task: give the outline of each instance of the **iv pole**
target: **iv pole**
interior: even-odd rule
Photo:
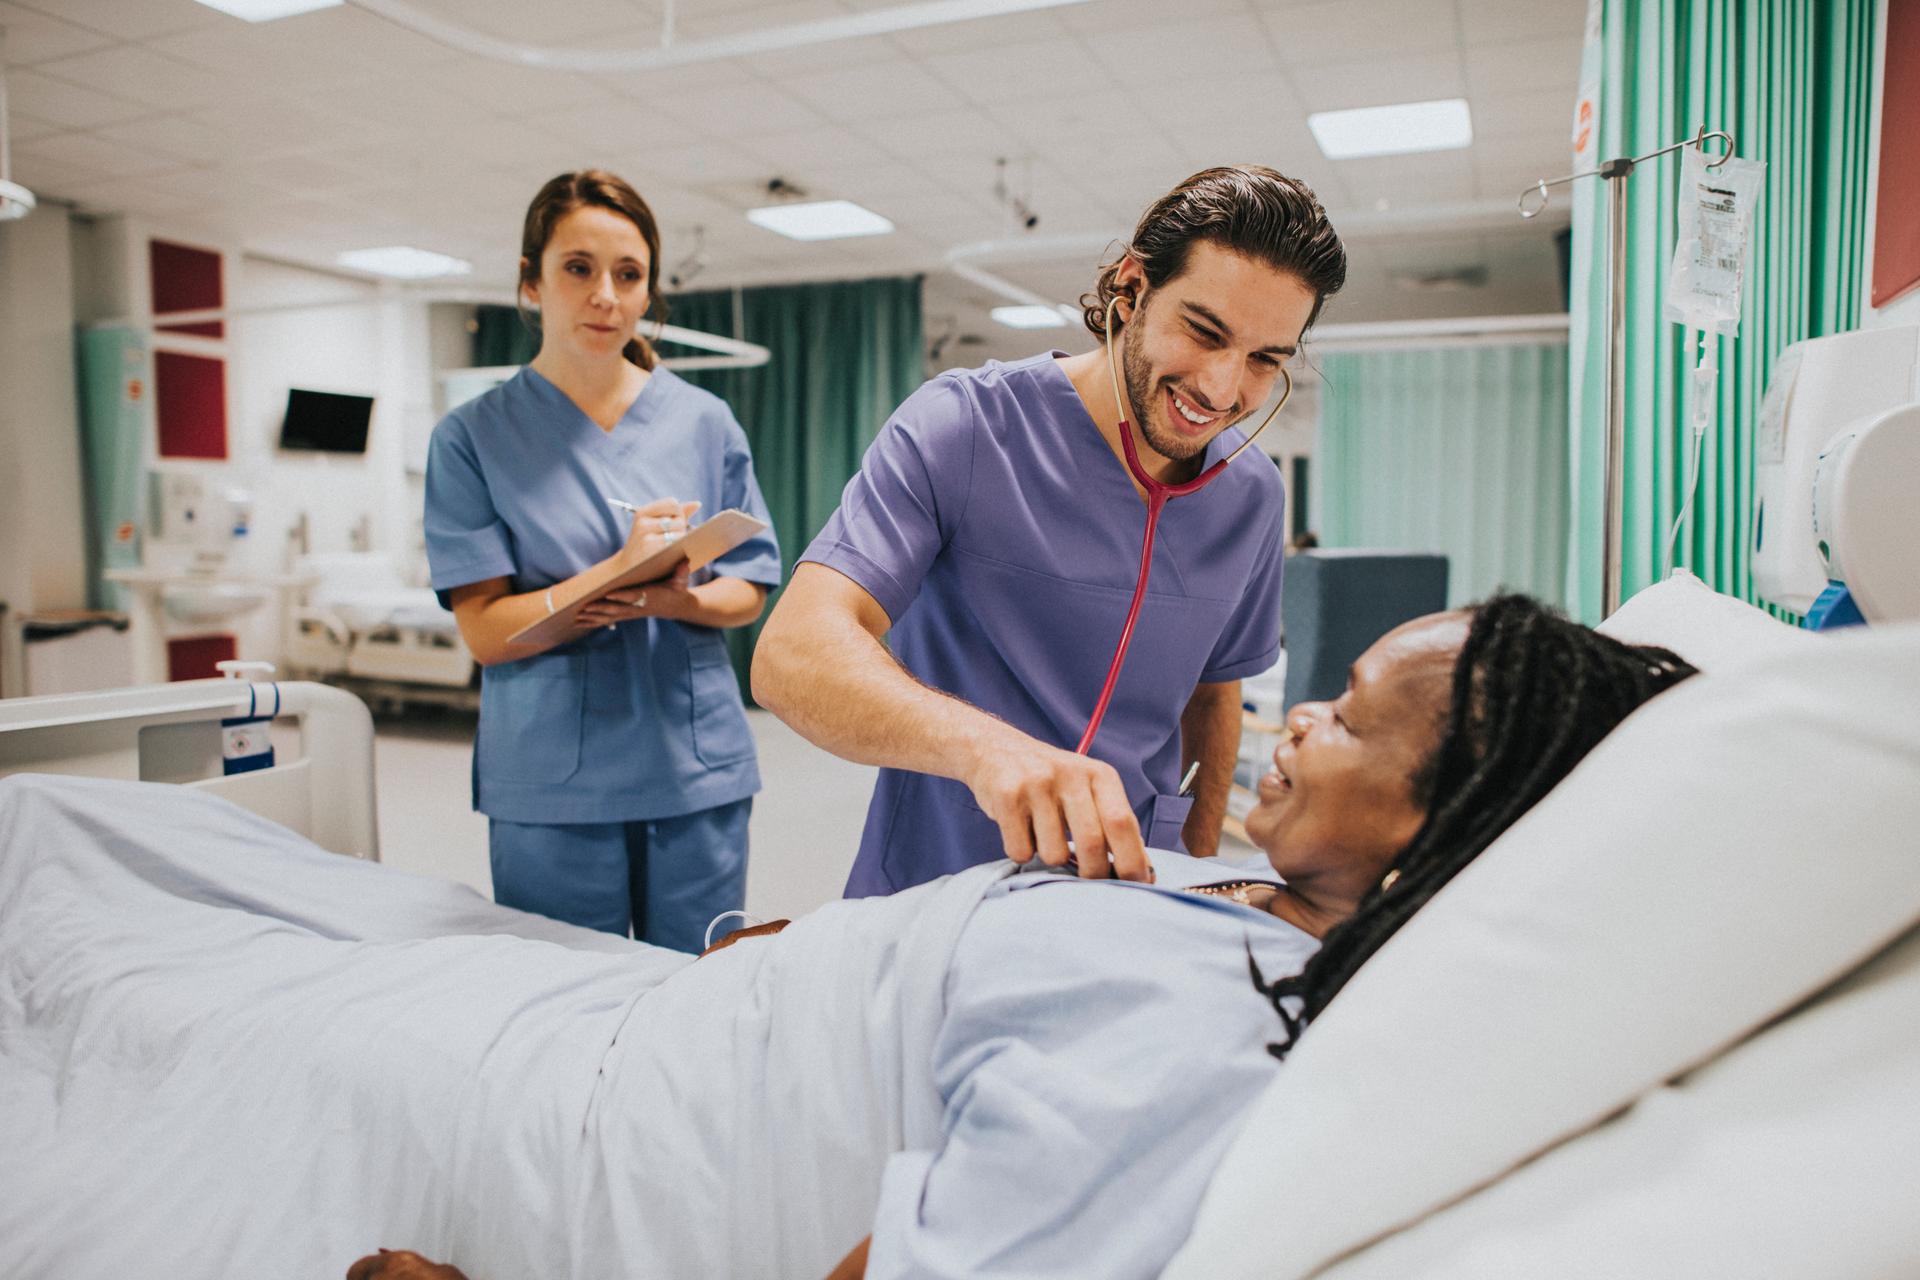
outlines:
[[[1521,217],[1531,219],[1544,210],[1550,201],[1549,189],[1595,175],[1608,183],[1606,227],[1608,289],[1604,331],[1606,376],[1602,414],[1606,429],[1606,456],[1604,472],[1605,521],[1602,554],[1602,617],[1615,613],[1621,604],[1623,514],[1624,506],[1624,431],[1625,385],[1624,350],[1626,272],[1627,180],[1638,165],[1692,145],[1704,151],[1706,142],[1716,139],[1725,142],[1725,151],[1706,167],[1717,168],[1735,153],[1734,138],[1723,130],[1707,131],[1703,125],[1694,136],[1636,157],[1607,160],[1594,169],[1541,181],[1522,191],[1517,201]]]

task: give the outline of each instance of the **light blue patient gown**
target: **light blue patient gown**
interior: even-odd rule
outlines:
[[[1279,1017],[1249,979],[1249,948],[1268,981],[1299,972],[1319,945],[1313,937],[1261,910],[1159,886],[1024,873],[1000,882],[977,908],[959,940],[948,975],[947,1008],[934,1047],[934,1077],[946,1107],[939,1148],[899,1153],[886,1166],[866,1275],[871,1280],[1009,1275],[1156,1277],[1185,1239],[1211,1175],[1278,1065],[1265,1046],[1284,1038]]]
[[[744,901],[747,807],[760,785],[754,746],[720,630],[647,618],[599,631],[541,654],[485,668],[473,772],[474,807],[488,816],[496,898],[503,903],[584,925],[696,951],[710,919]],[[546,378],[529,368],[486,394],[453,409],[435,429],[429,453],[424,524],[433,586],[445,604],[452,588],[505,575],[515,593],[541,589],[577,573],[620,549],[632,520],[608,499],[641,505],[664,496],[703,504],[694,522],[732,506],[769,521],[743,432],[722,400],[659,368],[612,432],[603,431]],[[779,551],[770,529],[698,572],[695,581],[726,575],[775,588],[781,579]]]

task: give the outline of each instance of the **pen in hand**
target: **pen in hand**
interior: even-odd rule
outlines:
[[[1182,779],[1177,792],[1180,797],[1190,794],[1201,764],[1196,759],[1188,768]]]

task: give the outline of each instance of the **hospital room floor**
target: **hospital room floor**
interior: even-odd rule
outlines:
[[[811,746],[770,713],[752,709],[747,716],[758,746],[764,789],[756,798],[751,821],[747,910],[763,918],[795,917],[840,896],[860,833],[876,770],[842,761]],[[377,721],[376,762],[379,827],[383,861],[396,868],[449,878],[491,895],[486,819],[471,811],[469,783],[474,716],[432,710]]]

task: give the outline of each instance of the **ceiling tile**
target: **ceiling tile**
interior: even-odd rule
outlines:
[[[643,191],[648,182],[664,180],[668,183],[690,185],[702,183],[764,180],[774,176],[767,163],[741,149],[715,144],[680,146],[648,144],[643,139],[639,146],[630,146],[623,155],[621,170]]]
[[[1058,10],[1042,10],[921,28],[895,33],[888,38],[897,49],[915,57],[998,49],[1057,41],[1068,37],[1070,32],[1060,19]]]
[[[705,133],[736,138],[758,130],[788,130],[825,122],[820,114],[793,95],[767,83],[750,81],[737,84],[683,89],[670,95],[648,95],[645,99]]]
[[[1435,53],[1423,56],[1378,59],[1340,64],[1301,66],[1292,69],[1292,80],[1307,111],[1314,112],[1460,97],[1467,91],[1458,53]]]
[[[77,184],[61,192],[63,198],[73,201],[84,211],[99,213],[126,213],[165,216],[184,214],[204,206],[204,199],[197,195],[164,192],[151,183],[135,179],[111,179]]]
[[[1548,90],[1563,91],[1570,100],[1577,91],[1581,57],[1581,43],[1577,37],[1469,47],[1466,53],[1467,84],[1475,95],[1489,94],[1502,95]]]
[[[9,107],[67,129],[87,129],[102,125],[141,117],[151,113],[149,108],[122,98],[46,76],[32,69],[8,72]]]
[[[804,75],[826,74],[879,63],[899,65],[900,51],[886,36],[872,36],[799,46],[791,49],[746,56],[737,61],[754,76],[772,81],[781,81]]]
[[[519,66],[476,57],[463,57],[447,63],[420,68],[414,73],[419,81],[435,91],[469,104],[478,112],[493,116],[540,114],[604,106],[619,99],[608,86],[593,77],[572,72]]]
[[[805,173],[816,167],[837,166],[871,167],[890,162],[894,158],[886,149],[847,128],[831,126],[818,126],[805,129],[767,133],[757,132],[741,139],[742,148],[766,162],[769,172],[782,168]]]
[[[1426,0],[1332,0],[1326,2],[1283,8],[1262,7],[1261,14],[1282,61],[1290,65],[1311,65],[1351,61],[1357,49],[1379,57],[1459,49],[1463,40],[1454,6]]]
[[[21,113],[9,112],[9,135],[14,144],[65,132],[62,127]]]
[[[968,109],[863,121],[855,125],[855,130],[898,157],[918,162],[936,158],[942,164],[970,158],[990,160],[1015,148],[1016,142],[998,122],[981,109]]]
[[[1072,5],[1055,10],[1063,26],[1077,34],[1089,34],[1145,26],[1164,25],[1168,20],[1169,5],[1166,0],[1097,0],[1093,3]],[[1180,0],[1180,13],[1194,20],[1217,16],[1228,17],[1245,15],[1250,9],[1271,5],[1276,0],[1256,0],[1250,5],[1249,0]]]
[[[40,156],[98,171],[115,179],[129,178],[180,167],[182,162],[177,159],[86,133],[64,133],[23,143],[14,149],[15,158]]]
[[[1121,83],[1141,81],[1164,87],[1155,97],[1189,96],[1198,99],[1206,97],[1215,78],[1262,70],[1276,65],[1276,58],[1262,23],[1250,16],[1195,18],[1182,14],[1178,20],[1157,25],[1085,33],[1082,41]]]
[[[1564,89],[1499,95],[1477,95],[1472,104],[1473,126],[1476,139],[1551,136],[1570,137],[1577,86],[1570,83]]]
[[[940,80],[911,63],[896,62],[865,66],[783,81],[782,88],[804,99],[827,118],[841,121],[864,120],[963,108],[967,102]]]
[[[4,30],[6,66],[23,66],[69,56],[112,43],[112,37],[12,3],[0,3],[0,29]]]
[[[120,45],[43,64],[37,69],[46,75],[168,111],[186,111],[230,98],[233,87],[220,84],[201,67],[133,45]]]
[[[1051,97],[1078,86],[1090,91],[1109,82],[1109,75],[1078,41],[1065,39],[933,56],[923,59],[924,66],[958,92],[979,105],[993,107],[1027,99]]]
[[[1581,39],[1584,31],[1588,0],[1457,0],[1464,40],[1470,45],[1549,38]]]
[[[121,40],[142,41],[179,32],[230,24],[238,25],[241,21],[190,0],[19,0],[20,7],[39,11],[70,23],[80,25]]]

